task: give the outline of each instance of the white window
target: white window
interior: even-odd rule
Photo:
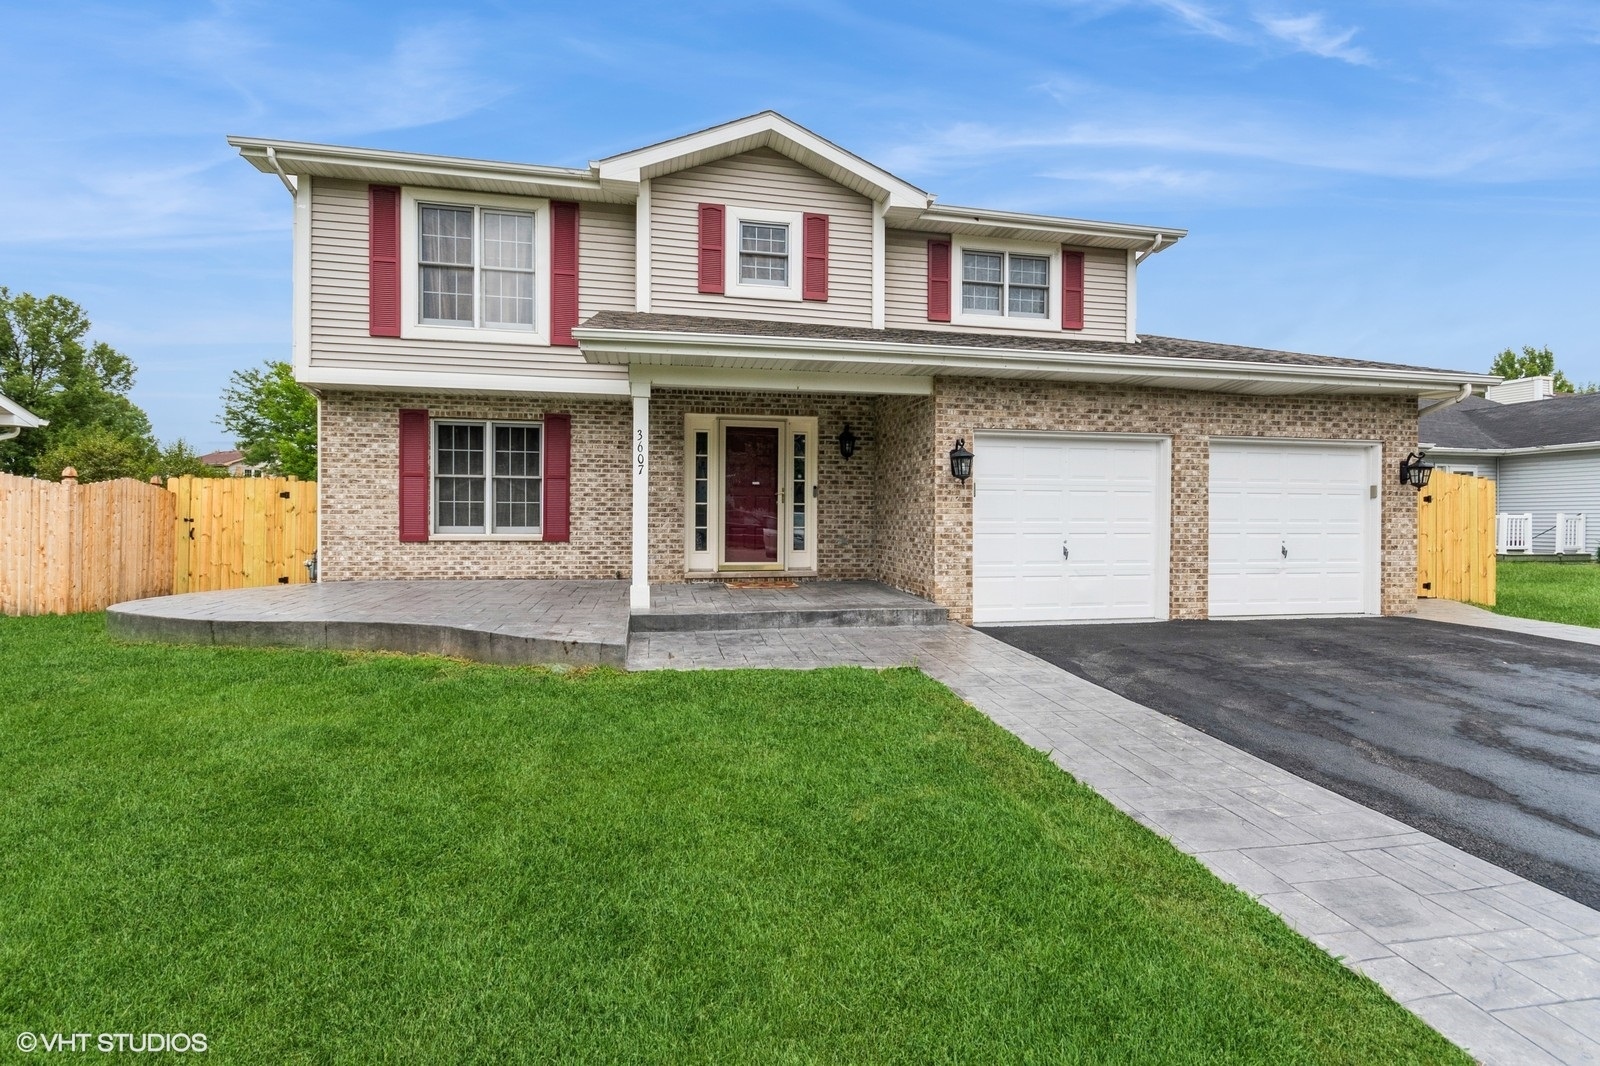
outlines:
[[[532,330],[534,325],[534,215],[473,207],[423,203],[418,205],[420,317],[423,324]]]
[[[548,201],[527,198],[408,188],[402,190],[401,221],[402,287],[402,337],[429,340],[461,340],[464,336],[529,345],[548,344],[549,242]]]
[[[966,314],[1048,319],[1050,312],[1051,256],[999,251],[962,250],[961,310]]]
[[[434,532],[441,534],[539,534],[542,528],[542,426],[538,424],[438,421],[433,423],[433,468]]]
[[[953,286],[952,322],[957,325],[1024,330],[1053,331],[1060,330],[1060,280],[1061,248],[1057,245],[1006,239],[956,236],[952,239]]]
[[[787,286],[789,282],[789,226],[781,223],[742,221],[740,225],[739,279],[741,283]]]
[[[800,269],[797,250],[802,233],[802,213],[728,204],[726,208],[726,295],[783,300],[801,300]]]

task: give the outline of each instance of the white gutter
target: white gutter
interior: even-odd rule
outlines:
[[[1434,392],[1494,382],[1494,375],[1455,374],[1394,368],[1352,368],[1203,359],[1152,355],[1054,350],[1046,352],[953,345],[911,345],[894,342],[706,334],[576,327],[573,332],[591,362],[629,363],[631,354],[682,355],[701,358],[770,361],[811,358],[844,364],[891,365],[926,374],[954,371],[1078,372],[1098,376],[1125,376],[1142,372],[1155,376],[1224,380],[1231,379],[1312,384],[1348,384],[1363,388]],[[618,355],[619,359],[593,359],[597,355]]]
[[[1448,455],[1460,455],[1494,457],[1521,456],[1541,454],[1600,450],[1600,440],[1565,444],[1495,449],[1488,448],[1480,449],[1431,444],[1418,444],[1430,452]]]

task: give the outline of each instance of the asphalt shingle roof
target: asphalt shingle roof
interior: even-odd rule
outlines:
[[[713,334],[819,340],[870,341],[909,345],[963,346],[1023,351],[1096,353],[1157,356],[1202,360],[1359,369],[1407,370],[1448,374],[1454,371],[1149,335],[1131,343],[1032,335],[1011,335],[913,329],[879,329],[761,320],[735,319],[636,312],[601,311],[583,323],[584,328]]]
[[[1600,442],[1600,394],[1562,394],[1545,399],[1513,404],[1501,404],[1474,397],[1434,414],[1423,414],[1419,426],[1419,440],[1443,448],[1503,449]]]

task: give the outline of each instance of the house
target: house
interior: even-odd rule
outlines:
[[[1497,380],[1491,376],[1138,334],[1138,266],[1183,239],[1185,230],[950,205],[770,110],[573,168],[231,137],[246,161],[289,186],[294,198],[294,370],[320,398],[322,580],[498,577],[627,579],[635,609],[649,605],[651,584],[756,575],[879,580],[949,607],[953,618],[977,623],[1406,612],[1415,607],[1416,501],[1397,468],[1415,445],[1418,398],[1452,398]],[[970,479],[953,475],[960,453],[973,453]]]
[[[245,461],[244,453],[236,449],[226,449],[212,452],[199,456],[199,460],[203,465],[226,472],[227,476],[233,477],[260,476],[264,471],[265,464],[250,464]]]
[[[10,399],[4,394],[0,392],[0,441],[15,439],[24,429],[38,428],[48,425],[48,421],[41,419]]]
[[[1485,398],[1476,397],[1435,413],[1424,413],[1419,423],[1419,441],[1437,467],[1496,480],[1496,511],[1514,517],[1509,545],[1505,519],[1501,519],[1501,551],[1547,554],[1560,551],[1593,555],[1600,547],[1600,394],[1556,394],[1548,376],[1519,379],[1489,389]],[[1527,527],[1526,536],[1515,532],[1518,522]]]

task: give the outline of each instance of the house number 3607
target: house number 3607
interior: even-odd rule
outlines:
[[[637,430],[636,434],[635,455],[635,477],[644,477],[646,461],[646,451],[645,436],[643,430]]]

